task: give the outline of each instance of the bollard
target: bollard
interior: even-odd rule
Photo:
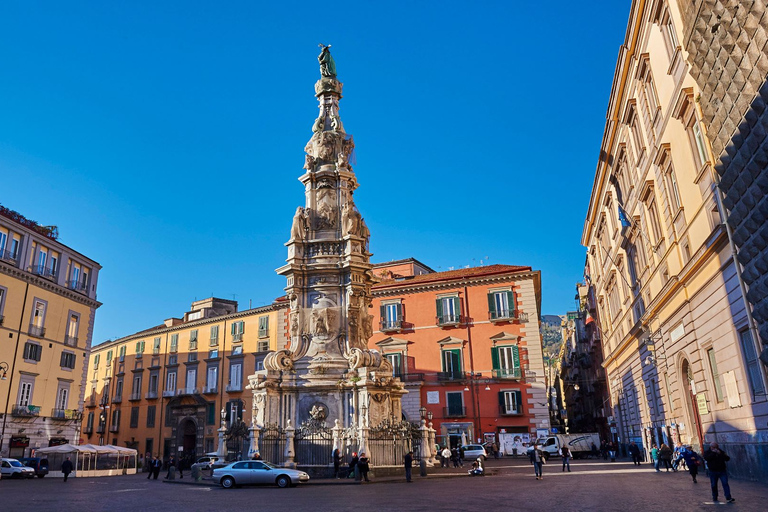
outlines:
[[[356,482],[361,482],[362,476],[358,465],[355,465],[354,470],[354,478]]]
[[[170,466],[168,470],[168,480],[175,480],[176,478],[176,467],[174,466]]]
[[[420,471],[420,476],[422,477],[426,477],[427,475],[427,461],[423,459],[421,459],[419,463]]]
[[[202,471],[200,467],[195,465],[193,465],[191,469],[191,475],[193,480],[199,483],[202,479]]]

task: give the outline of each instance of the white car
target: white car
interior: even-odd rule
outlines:
[[[213,465],[221,459],[217,456],[213,456],[207,455],[208,456],[201,457],[191,466],[195,466],[199,467],[204,470],[211,470]]]
[[[2,458],[0,461],[0,474],[5,478],[35,478],[35,469],[26,466],[16,459],[10,458]]]
[[[308,474],[302,471],[279,467],[260,460],[253,460],[249,461],[238,461],[221,468],[213,469],[212,479],[226,489],[241,485],[263,484],[276,485],[281,488],[297,485],[302,482],[307,482],[310,478]]]
[[[463,460],[474,460],[481,457],[483,461],[487,459],[487,454],[485,449],[482,445],[476,444],[472,444],[470,445],[466,445],[462,447],[464,455],[463,456]]]

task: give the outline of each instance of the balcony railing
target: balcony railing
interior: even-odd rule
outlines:
[[[494,378],[503,379],[521,379],[521,372],[520,368],[514,368],[512,369],[494,369],[492,374]]]
[[[109,428],[109,431],[113,433],[117,433],[119,430],[119,424],[111,424]]]
[[[103,424],[101,424],[97,426],[97,433],[101,434],[105,432],[105,425]]]
[[[129,401],[139,401],[142,399],[140,391],[135,393],[132,393],[129,397]]]
[[[206,386],[203,390],[203,394],[214,394],[218,393],[218,389],[217,386],[214,386],[210,387]]]
[[[6,261],[14,263],[16,263],[17,259],[17,253],[14,253],[9,250],[0,250],[0,259]]]
[[[45,328],[41,326],[30,325],[29,328],[28,333],[30,336],[34,336],[40,338],[44,337],[45,335]]]
[[[65,339],[64,341],[65,345],[72,346],[77,346],[78,340],[77,336],[65,335]]]
[[[55,279],[57,273],[56,269],[54,269],[44,266],[36,265],[29,268],[29,272],[39,276],[51,279]]]
[[[158,398],[158,394],[157,391],[148,391],[145,396],[145,398],[149,400],[152,399],[156,399]]]
[[[242,333],[232,334],[232,342],[241,342],[243,339],[243,335]]]
[[[51,414],[51,418],[58,420],[82,420],[82,414],[80,411],[72,409],[63,409],[53,408]]]
[[[492,322],[519,321],[524,323],[528,322],[528,314],[520,312],[514,310],[506,309],[508,310],[489,311],[489,320]]]
[[[82,280],[66,280],[66,287],[72,290],[83,292],[87,289],[87,285],[86,281]]]
[[[165,390],[162,392],[162,396],[165,398],[173,397],[177,395],[176,394],[175,390]]]
[[[83,432],[84,434],[88,434],[89,435],[93,433],[93,427],[92,425],[88,426],[88,425],[84,427]]]
[[[449,381],[459,381],[465,379],[465,373],[460,371],[451,371],[447,372],[438,372],[437,377],[438,381],[442,382]]]
[[[380,332],[398,331],[402,329],[403,318],[382,318],[380,322]]]
[[[177,390],[177,394],[178,396],[189,395],[200,394],[200,392],[199,388],[183,388]]]
[[[120,395],[115,395],[112,400],[112,403],[117,404],[122,402],[122,396]]]
[[[466,407],[447,407],[443,408],[443,418],[466,417]]]
[[[241,384],[231,384],[226,386],[226,391],[229,392],[241,392],[243,389]]]
[[[40,406],[30,405],[14,405],[12,409],[12,416],[21,417],[32,417],[39,416],[40,410]]]
[[[424,373],[397,373],[394,377],[399,377],[401,381],[406,382],[411,382],[424,381],[425,377]]]
[[[261,341],[257,343],[257,352],[267,352],[270,350],[269,347],[269,341]]]
[[[96,401],[95,397],[91,397],[87,403],[86,404],[87,407],[95,407],[96,405]]]
[[[515,409],[515,408],[508,407],[505,405],[500,405],[499,408],[499,414],[502,415],[518,415],[522,413],[522,412],[519,408]]]
[[[456,314],[445,314],[436,317],[436,326],[453,326],[463,324],[464,320],[463,316]]]

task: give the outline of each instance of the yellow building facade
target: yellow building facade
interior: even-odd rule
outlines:
[[[606,125],[582,239],[588,251],[586,274],[591,284],[587,307],[599,323],[613,413],[609,419],[615,441],[624,446],[633,440],[648,451],[652,444],[683,442],[699,447],[715,440],[743,462],[741,470],[757,465],[756,448],[766,441],[766,380],[761,368],[750,357],[757,350],[740,282],[740,265],[734,260],[712,168],[713,160],[698,101],[699,91],[689,72],[686,53],[680,45],[682,24],[677,2],[635,0],[632,4],[626,37],[619,56],[609,103]]]
[[[57,241],[56,229],[42,226],[0,206],[0,340],[0,412],[3,416],[0,431],[0,455],[14,457],[29,456],[35,448],[78,442],[83,401],[85,377],[96,309],[101,305],[96,299],[96,288],[100,264]]]
[[[157,326],[120,339],[104,342],[91,351],[82,429],[84,441],[95,444],[112,444],[135,448],[143,455],[158,455],[166,459],[172,455],[190,464],[201,455],[217,450],[217,431],[221,426],[221,409],[225,410],[225,422],[227,426],[240,421],[250,423],[250,405],[247,376],[264,371],[263,361],[268,352],[286,347],[288,301],[280,299],[267,306],[241,311],[235,301],[211,298],[193,302],[190,310],[180,318],[171,318]],[[234,450],[247,446],[247,439],[242,439]]]

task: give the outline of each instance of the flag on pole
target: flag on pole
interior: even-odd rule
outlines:
[[[594,319],[588,310],[587,313],[585,321],[585,325],[589,325],[592,322],[594,322]]]
[[[622,227],[631,227],[632,224],[623,208],[619,205],[618,208],[618,218],[620,223]]]

